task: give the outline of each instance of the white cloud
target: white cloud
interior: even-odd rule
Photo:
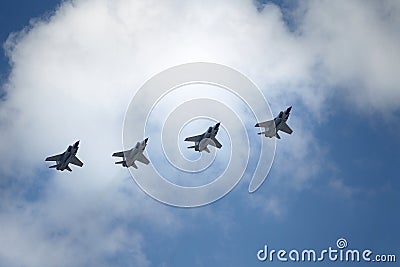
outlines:
[[[300,27],[302,36],[307,43],[307,47],[315,53],[316,62],[320,63],[318,67],[324,76],[325,87],[339,87],[343,92],[349,103],[355,104],[359,110],[385,111],[392,111],[399,108],[400,100],[399,77],[396,72],[400,67],[400,32],[398,28],[400,6],[398,1],[383,1],[379,2],[371,1],[310,1],[304,5],[305,15]]]
[[[400,104],[399,77],[396,72],[399,68],[399,4],[395,1],[376,2],[354,1],[350,2],[312,1],[299,5],[304,12],[298,19],[299,31],[290,32],[284,23],[279,7],[268,5],[259,13],[251,1],[209,1],[193,2],[171,1],[120,1],[87,0],[62,3],[51,18],[33,20],[31,26],[17,34],[11,35],[4,47],[12,63],[12,71],[5,88],[7,95],[0,107],[0,129],[2,138],[0,148],[0,173],[4,178],[1,186],[9,190],[2,195],[3,207],[0,217],[3,241],[0,250],[0,260],[11,266],[29,265],[34,266],[70,266],[106,264],[103,254],[110,256],[125,250],[124,245],[137,248],[134,261],[140,266],[147,266],[149,261],[140,249],[146,239],[126,225],[139,218],[145,223],[150,222],[162,231],[167,227],[179,227],[179,221],[168,209],[145,196],[132,184],[119,180],[128,174],[114,165],[110,155],[121,147],[121,128],[125,110],[136,89],[154,74],[174,65],[196,61],[209,61],[228,65],[245,73],[263,89],[275,112],[284,106],[299,102],[305,106],[304,115],[316,119],[323,106],[332,95],[345,94],[348,102],[357,106],[367,105],[381,112],[398,109]],[[320,152],[310,129],[305,126],[310,120],[294,116],[290,119],[295,126],[295,135],[289,137],[290,149],[283,147],[276,166],[284,165],[284,158],[290,157],[291,165],[286,174],[298,186],[318,174]],[[51,172],[43,173],[47,166],[43,161],[46,156],[60,152],[77,139],[81,139],[81,148],[78,155],[86,165],[81,169],[75,168],[71,174]],[[45,187],[45,195],[33,202],[23,199],[24,190],[32,186],[23,182],[50,176],[50,182]],[[268,211],[274,213],[282,200],[272,198]],[[48,233],[64,231],[68,232],[54,240]],[[115,218],[121,218],[126,224],[112,225]],[[22,184],[22,189],[11,187],[13,183]],[[51,256],[45,253],[53,248],[57,248]],[[309,168],[309,162],[315,162],[314,168]],[[298,153],[291,153],[293,146]]]

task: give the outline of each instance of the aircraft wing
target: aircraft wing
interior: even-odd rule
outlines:
[[[59,161],[61,158],[63,154],[64,153],[52,156],[46,158],[45,161]]]
[[[200,141],[203,135],[202,134],[200,135],[189,137],[187,137],[184,141],[196,142]]]
[[[275,124],[274,120],[269,120],[271,121],[267,121],[259,123],[258,123],[254,126],[257,127],[270,128],[275,126]]]
[[[70,163],[78,166],[81,167],[83,166],[83,163],[75,156],[73,156],[70,161]]]
[[[137,157],[137,160],[147,165],[148,163],[149,165],[149,160],[147,159],[143,153],[139,153]]]
[[[124,157],[124,154],[128,153],[130,151],[123,151],[119,152],[116,152],[111,155],[114,157]]]
[[[284,122],[282,122],[282,123],[279,130],[280,130],[286,133],[290,134],[294,131]]]
[[[221,148],[222,146],[222,145],[216,138],[212,138],[212,140],[215,144],[215,145],[217,148]],[[210,143],[211,145],[213,144],[211,143]]]

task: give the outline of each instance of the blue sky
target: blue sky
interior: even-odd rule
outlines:
[[[266,245],[272,249],[313,249],[317,251],[336,246],[337,238],[345,237],[351,249],[369,249],[378,254],[395,254],[399,261],[400,241],[399,193],[400,133],[399,44],[400,5],[396,1],[368,2],[363,1],[307,2],[298,1],[293,6],[277,1],[263,3],[263,8],[250,1],[230,1],[194,3],[117,1],[113,2],[89,0],[59,3],[54,1],[0,3],[0,37],[4,47],[0,65],[3,100],[0,105],[0,178],[0,266],[256,266],[289,264],[307,266],[311,263],[258,262],[256,253]],[[214,62],[230,66],[243,73],[259,86],[269,102],[274,115],[288,106],[294,105],[288,122],[295,132],[291,135],[281,134],[282,139],[277,141],[275,160],[264,184],[253,195],[247,192],[251,174],[247,174],[229,194],[210,205],[190,209],[171,207],[154,200],[139,189],[126,170],[115,166],[110,155],[121,148],[122,125],[126,109],[136,90],[155,74],[175,65],[197,61]],[[57,172],[44,162],[45,157],[62,151],[77,139],[81,140],[79,156],[85,164],[82,169],[74,168],[72,173]],[[347,263],[325,261],[316,265],[343,266]],[[352,266],[366,266],[363,262],[346,264]],[[13,32],[19,32],[18,38],[8,37]],[[228,142],[225,132],[219,141]],[[9,66],[5,51],[13,63]]]

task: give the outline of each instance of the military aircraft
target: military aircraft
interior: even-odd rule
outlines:
[[[143,163],[147,165],[149,164],[149,160],[147,159],[143,153],[147,144],[148,138],[146,138],[141,142],[137,142],[137,144],[132,149],[125,151],[113,153],[112,157],[122,157],[123,159],[122,161],[116,162],[114,163],[117,164],[122,164],[123,167],[128,167],[132,166],[136,169],[138,169],[137,165],[135,163],[136,160]]]
[[[71,172],[73,170],[67,165],[71,163],[78,166],[82,168],[83,164],[76,156],[79,146],[79,141],[77,141],[74,145],[70,145],[64,153],[53,156],[48,157],[44,160],[47,161],[56,161],[56,165],[51,166],[48,168],[55,168],[58,170],[63,171],[66,169]]]
[[[293,130],[286,124],[287,119],[288,120],[292,106],[291,106],[284,111],[281,111],[277,117],[272,120],[259,123],[256,124],[255,127],[262,127],[266,130],[257,134],[263,134],[267,137],[271,137],[275,136],[279,139],[281,138],[278,133],[278,131],[282,131],[288,134],[292,134]]]
[[[209,127],[207,131],[204,133],[196,136],[188,137],[183,141],[195,142],[195,146],[190,146],[187,148],[194,148],[195,150],[200,152],[204,150],[205,151],[209,153],[210,153],[210,150],[208,149],[208,145],[211,145],[219,149],[223,146],[220,143],[216,138],[216,134],[217,134],[219,129],[220,123],[218,123],[213,127]]]

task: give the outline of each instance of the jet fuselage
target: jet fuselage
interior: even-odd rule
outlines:
[[[278,116],[274,119],[275,125],[275,129],[276,133],[275,134],[280,130],[282,130],[282,127],[284,123],[286,123],[289,117],[291,108],[290,106],[285,112],[281,111]]]
[[[64,171],[65,170],[72,159],[77,153],[79,146],[79,141],[78,141],[72,146],[70,145],[64,153],[60,160],[56,162],[58,166],[55,168],[58,170]]]
[[[68,146],[67,150],[64,152],[60,154],[52,156],[47,157],[44,161],[54,161],[56,164],[48,168],[55,168],[58,170],[62,171],[66,170],[71,171],[73,170],[69,167],[69,164],[77,165],[77,166],[81,167],[83,166],[83,162],[79,160],[76,156],[77,152],[79,148],[79,142],[78,140],[75,144]]]
[[[141,142],[137,142],[137,143],[134,148],[129,151],[125,157],[125,163],[128,167],[133,165],[133,164],[137,159],[141,152],[142,153],[145,149],[147,144],[147,139],[145,139],[145,140]]]
[[[219,122],[212,127],[209,127],[207,131],[201,134],[194,136],[187,137],[184,141],[193,142],[194,142],[194,146],[190,146],[187,148],[194,148],[195,150],[200,152],[205,151],[210,154],[210,150],[208,149],[208,145],[211,145],[219,149],[223,146],[222,145],[216,138],[216,136],[218,132],[220,124],[220,122]]]
[[[215,142],[211,139],[215,137],[218,131],[220,123],[218,123],[213,127],[209,127],[207,131],[202,135],[199,141],[195,142],[195,146],[194,144],[195,151],[199,151],[200,152],[206,150],[209,144],[213,144]]]
[[[273,120],[262,122],[256,124],[255,127],[263,127],[265,130],[259,133],[271,138],[275,136],[279,139],[280,139],[278,132],[279,131],[286,132],[284,133],[290,134],[293,132],[291,128],[286,123],[289,117],[292,107],[288,107],[285,111],[281,111],[278,116],[273,119]]]
[[[138,167],[135,163],[135,161],[138,161],[147,165],[150,163],[149,161],[143,153],[145,149],[147,144],[148,138],[145,138],[142,142],[137,142],[135,146],[131,149],[126,151],[116,152],[111,155],[114,157],[121,157],[123,161],[118,161],[114,163],[116,164],[120,164],[124,167],[128,167],[127,168],[132,166],[133,168],[137,169]]]

